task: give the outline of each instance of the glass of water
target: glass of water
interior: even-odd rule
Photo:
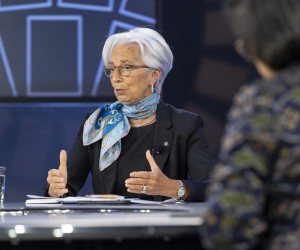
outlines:
[[[3,205],[4,198],[5,188],[5,173],[6,167],[0,166],[0,207],[4,206]]]

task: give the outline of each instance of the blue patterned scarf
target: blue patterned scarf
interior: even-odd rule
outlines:
[[[119,156],[121,152],[121,138],[125,137],[130,132],[130,124],[127,117],[136,119],[140,119],[148,117],[156,112],[160,97],[158,94],[154,93],[144,99],[129,105],[124,105],[117,101],[111,105],[107,104],[96,110],[85,122],[83,130],[83,145],[86,146],[91,144],[101,139],[102,139],[99,163],[99,168],[101,172],[114,162]]]

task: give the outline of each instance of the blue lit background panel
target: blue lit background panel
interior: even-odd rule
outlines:
[[[27,96],[82,96],[82,21],[81,16],[51,16],[29,16],[27,20],[27,92]]]
[[[106,38],[113,33],[136,27],[155,27],[156,23],[155,12],[155,0],[43,0],[1,0],[0,9],[0,97],[16,98],[21,97],[29,98],[36,97],[67,97],[100,97],[113,98],[113,93],[108,79],[102,74],[103,64],[101,56],[102,48]]]

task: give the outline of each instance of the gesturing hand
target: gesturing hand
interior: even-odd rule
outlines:
[[[179,185],[177,181],[170,179],[166,176],[165,176],[156,163],[149,150],[146,150],[146,158],[148,161],[152,171],[139,171],[130,173],[130,178],[125,181],[125,186],[127,187],[127,191],[133,193],[145,193],[151,195],[160,195],[170,197],[176,197],[176,193]],[[142,192],[144,186],[146,186],[146,191]]]
[[[47,181],[49,185],[49,189],[48,193],[50,197],[60,197],[64,195],[64,194],[68,192],[68,189],[66,189],[67,179],[67,154],[65,150],[61,150],[60,155],[60,165],[58,169],[53,169],[49,170],[48,174]]]

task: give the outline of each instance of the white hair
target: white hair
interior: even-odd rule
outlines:
[[[146,66],[156,69],[160,69],[162,73],[160,77],[155,85],[155,92],[160,94],[162,87],[162,85],[167,75],[172,68],[173,60],[173,54],[169,46],[166,42],[164,38],[156,31],[152,29],[148,28],[137,28],[124,32],[115,34],[110,36],[106,41],[103,48],[102,56],[105,66],[108,66],[110,59],[111,53],[114,47],[118,45],[133,43],[137,44],[139,46],[141,54],[141,59]]]

